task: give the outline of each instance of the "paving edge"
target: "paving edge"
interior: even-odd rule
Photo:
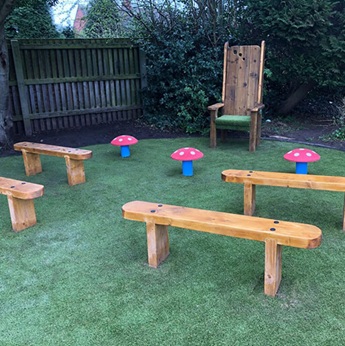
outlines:
[[[312,146],[320,147],[329,149],[341,151],[345,152],[345,148],[341,149],[342,148],[335,148],[331,146],[322,144],[315,143],[309,142],[300,141],[294,140],[288,140],[273,138],[266,137],[262,137],[261,140],[275,141],[289,143],[296,143],[305,145]]]

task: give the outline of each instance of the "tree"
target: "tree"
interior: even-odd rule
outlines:
[[[0,143],[4,146],[10,146],[10,137],[9,133],[12,126],[12,122],[9,113],[9,61],[8,52],[5,35],[5,28],[6,20],[15,6],[19,7],[23,4],[30,5],[40,4],[52,6],[58,1],[56,0],[20,0],[16,2],[15,0],[2,0],[0,7]]]
[[[84,30],[86,37],[95,38],[108,38],[119,37],[123,36],[124,28],[124,18],[119,10],[117,3],[113,0],[91,0],[86,9],[87,12],[85,28]]]
[[[37,38],[58,38],[60,35],[53,23],[49,5],[45,2],[43,3],[40,2],[23,6],[16,6],[6,19],[5,29],[7,39],[11,39],[16,38],[16,39]]]
[[[258,42],[261,38],[266,40],[267,52],[266,66],[271,72],[270,80],[268,81],[270,90],[276,90],[277,94],[284,95],[284,99],[278,101],[275,107],[278,113],[284,115],[288,113],[314,88],[318,86],[327,86],[334,89],[345,86],[345,2],[336,0],[291,0],[282,2],[277,0],[250,0],[245,2],[246,9],[241,20],[241,28],[243,35],[246,39]]]

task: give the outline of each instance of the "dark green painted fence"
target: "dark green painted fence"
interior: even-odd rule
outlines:
[[[13,40],[9,42],[10,70],[10,109],[16,134],[24,133],[29,136],[33,133],[64,128],[71,128],[134,119],[142,114],[142,104],[139,92],[146,84],[145,58],[138,46],[125,39],[85,39],[61,40]]]

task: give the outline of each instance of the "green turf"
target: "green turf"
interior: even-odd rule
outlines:
[[[243,184],[228,184],[221,180],[221,171],[227,169],[250,169],[294,173],[294,164],[283,159],[283,154],[299,145],[264,141],[255,153],[248,152],[248,141],[238,141],[222,144],[216,149],[209,149],[207,138],[143,140],[131,148],[131,158],[121,159],[118,148],[108,145],[90,146],[94,158],[85,161],[86,183],[72,187],[68,186],[64,159],[41,155],[43,173],[30,177],[25,177],[22,156],[0,157],[0,175],[45,185],[45,195],[35,201],[38,224],[19,233],[12,232],[6,196],[0,197],[0,345],[272,345],[342,345],[345,337],[345,233],[341,232],[344,197],[342,193],[258,186],[256,216],[313,224],[323,229],[323,242],[319,248],[310,250],[283,247],[282,282],[276,298],[269,297],[263,294],[264,243],[175,228],[170,229],[170,256],[157,270],[147,266],[145,223],[122,220],[121,206],[132,199],[242,214],[243,210]],[[339,151],[315,148],[322,160],[309,164],[309,174],[345,176],[345,154]],[[204,157],[194,163],[194,177],[182,176],[181,163],[170,159],[170,153],[185,145],[195,147],[204,152]]]

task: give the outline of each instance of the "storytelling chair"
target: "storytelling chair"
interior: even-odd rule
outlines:
[[[210,147],[215,148],[217,144],[217,129],[221,129],[221,140],[225,142],[227,129],[243,131],[250,131],[249,147],[249,151],[254,151],[260,142],[261,132],[261,109],[265,107],[262,103],[263,79],[265,41],[262,41],[261,46],[235,46],[229,47],[227,42],[224,47],[224,61],[223,78],[222,103],[217,103],[208,107],[211,116],[210,133]],[[221,109],[221,115],[218,116],[218,109]]]

